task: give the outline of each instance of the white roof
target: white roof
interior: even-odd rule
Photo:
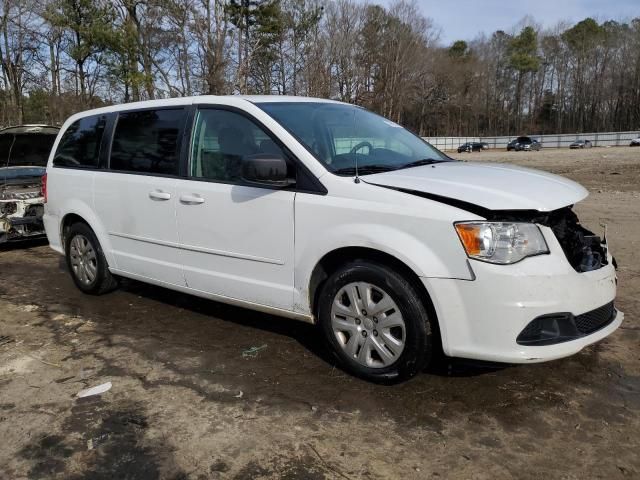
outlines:
[[[276,95],[242,95],[238,96],[230,96],[233,97],[239,97],[244,99],[253,103],[280,102],[295,102],[318,103],[344,103],[335,100],[320,98],[300,96]]]
[[[70,118],[79,118],[84,116],[118,111],[186,105],[197,103],[211,103],[232,104],[240,101],[244,101],[252,103],[279,102],[296,102],[319,103],[344,103],[333,100],[318,98],[299,96],[269,95],[227,95],[223,96],[206,95],[196,96],[151,100],[118,104],[79,112]]]

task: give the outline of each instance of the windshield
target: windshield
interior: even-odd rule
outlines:
[[[303,144],[328,170],[340,175],[354,175],[357,162],[358,173],[363,175],[445,161],[451,161],[451,159],[412,133],[395,123],[359,107],[344,104],[301,102],[266,102],[256,104],[277,121]]]
[[[56,134],[42,134],[31,133],[27,134],[4,134],[0,135],[0,167],[13,166],[46,166],[51,148],[56,138]]]

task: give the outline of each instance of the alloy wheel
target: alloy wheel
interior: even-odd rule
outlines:
[[[91,285],[95,280],[97,272],[97,256],[92,244],[84,235],[76,234],[72,239],[70,243],[70,262],[73,273],[80,282],[85,285]]]

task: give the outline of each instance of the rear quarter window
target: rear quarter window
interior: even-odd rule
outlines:
[[[119,113],[111,147],[110,168],[114,170],[129,172],[168,175],[177,175],[179,170],[180,145],[186,118],[186,111],[182,108],[176,109],[149,110]]]
[[[92,168],[96,168],[98,165],[101,141],[106,124],[106,115],[100,115],[98,116],[91,116],[82,118],[73,123],[65,132],[60,141],[53,160],[53,165],[59,167]]]

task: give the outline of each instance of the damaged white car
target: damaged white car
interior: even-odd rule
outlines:
[[[46,164],[50,151],[59,129],[55,127],[36,125],[26,125],[7,128],[0,131],[0,243],[45,235],[42,218],[44,211],[44,198],[42,190],[42,177],[45,173]]]
[[[47,167],[44,221],[51,247],[66,257],[68,269],[80,291],[99,295],[115,288],[119,277],[131,278],[199,296],[314,323],[343,368],[369,380],[390,382],[405,379],[421,371],[439,349],[449,356],[512,363],[542,362],[568,356],[614,332],[624,317],[615,307],[616,270],[607,240],[582,226],[571,207],[589,194],[585,188],[570,180],[540,171],[513,166],[455,161],[395,123],[356,106],[326,100],[294,97],[221,97],[203,96],[112,106],[75,115],[64,124]]]

